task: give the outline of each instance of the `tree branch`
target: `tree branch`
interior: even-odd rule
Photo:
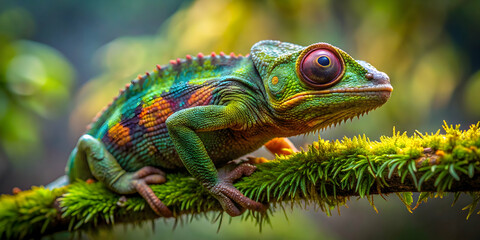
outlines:
[[[480,129],[478,123],[466,131],[459,130],[459,126],[453,127],[444,126],[446,134],[423,134],[418,133],[411,137],[395,132],[392,137],[382,137],[380,142],[371,141],[364,136],[351,138],[331,142],[321,139],[310,146],[308,151],[288,156],[279,156],[273,161],[259,165],[255,173],[237,182],[235,186],[247,196],[254,199],[272,205],[267,213],[248,212],[243,215],[251,217],[261,224],[267,220],[273,207],[285,201],[297,202],[306,201],[317,206],[328,214],[335,207],[343,205],[350,196],[368,197],[372,194],[403,193],[398,195],[410,210],[411,195],[402,192],[422,192],[419,202],[429,197],[431,192],[468,192],[474,198],[469,210],[469,216],[480,198],[480,166]],[[61,231],[72,231],[93,229],[99,226],[112,226],[116,223],[125,222],[134,223],[157,218],[142,198],[137,194],[124,196],[113,193],[101,183],[92,183],[78,182],[65,187],[52,190],[37,187],[12,195],[4,195],[0,197],[0,239],[12,239],[38,237]],[[183,216],[189,217],[210,212],[222,213],[221,208],[216,200],[194,179],[186,173],[174,173],[168,175],[166,184],[151,186],[155,193],[174,213],[177,219]]]

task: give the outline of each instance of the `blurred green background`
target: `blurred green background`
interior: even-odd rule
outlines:
[[[345,50],[355,58],[369,62],[390,76],[394,90],[391,98],[385,106],[360,119],[322,132],[321,137],[329,139],[365,134],[376,141],[381,135],[391,135],[392,127],[412,134],[415,129],[424,132],[436,131],[444,121],[465,127],[480,120],[480,43],[480,1],[414,0],[385,1],[281,0],[222,1],[218,0],[160,1],[139,0],[135,1],[66,1],[62,0],[40,1],[2,0],[0,4],[0,193],[10,193],[13,187],[28,188],[32,185],[43,185],[63,174],[66,160],[76,141],[95,114],[117,94],[118,90],[137,75],[185,54],[207,53],[220,51],[246,54],[255,42],[265,39],[275,39],[305,45],[321,41],[328,42]],[[261,234],[253,223],[234,220],[229,225],[227,220],[217,234],[217,225],[201,219],[184,224],[172,232],[173,221],[157,221],[154,233],[149,225],[142,228],[118,227],[112,232],[103,230],[96,238],[114,237],[118,239],[144,238],[191,239],[353,239],[379,238],[384,239],[429,239],[478,238],[479,215],[474,215],[467,221],[461,208],[468,203],[469,198],[461,198],[455,207],[450,207],[453,198],[430,200],[410,215],[395,196],[389,196],[387,202],[380,198],[375,198],[380,213],[376,214],[366,200],[352,200],[347,208],[341,208],[342,216],[327,217],[310,206],[305,209],[287,210],[288,222],[279,208],[270,227],[266,226]],[[315,141],[317,136],[292,138],[299,147]],[[67,234],[59,234],[56,238],[68,238]],[[268,155],[264,151],[259,150],[256,155]]]

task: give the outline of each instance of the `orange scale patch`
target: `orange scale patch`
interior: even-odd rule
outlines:
[[[214,89],[214,87],[210,86],[205,86],[195,91],[190,97],[187,102],[188,106],[200,106],[209,101],[211,101],[210,100],[212,96],[212,92]]]
[[[119,123],[118,123],[108,130],[108,135],[110,139],[118,145],[120,146],[124,146],[126,144],[131,141],[130,133],[130,129],[129,128],[124,126]]]
[[[158,128],[160,124],[165,122],[166,120],[173,112],[169,104],[166,100],[161,97],[155,99],[151,105],[145,106],[139,116],[140,120],[139,119],[139,124],[145,126],[147,129],[147,131],[154,131]]]

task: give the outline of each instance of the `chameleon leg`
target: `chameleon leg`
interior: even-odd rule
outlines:
[[[70,182],[74,182],[77,178],[84,179],[88,178],[93,175],[96,179],[104,183],[107,187],[120,194],[129,194],[137,192],[145,199],[153,210],[158,214],[165,217],[171,217],[172,213],[156,196],[147,184],[160,184],[166,182],[165,173],[158,169],[150,166],[144,167],[135,172],[127,172],[120,166],[115,158],[108,152],[100,141],[85,133],[78,141],[76,148],[72,154],[68,169],[67,169]],[[86,165],[90,169],[89,173],[85,173]]]
[[[289,155],[295,152],[298,152],[298,150],[291,141],[287,138],[273,138],[268,142],[264,145],[272,154],[285,155]],[[258,164],[267,162],[270,161],[263,157],[248,157],[248,163],[254,164]]]
[[[171,115],[166,122],[169,134],[179,156],[186,168],[195,178],[201,182],[220,203],[225,211],[232,216],[240,215],[242,212],[234,203],[246,208],[263,212],[266,208],[263,204],[254,201],[248,198],[232,185],[232,181],[244,175],[251,174],[256,168],[250,165],[241,165],[228,174],[220,175],[217,171],[205,148],[204,144],[196,132],[207,132],[236,126],[240,118],[241,114],[237,107],[210,105],[212,106],[202,106],[181,110]]]

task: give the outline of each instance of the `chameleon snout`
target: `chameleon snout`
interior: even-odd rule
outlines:
[[[386,73],[379,71],[374,67],[365,61],[357,60],[357,64],[358,63],[368,71],[365,75],[366,78],[374,84],[377,85],[390,85],[390,81],[389,77]]]
[[[376,71],[370,71],[365,74],[365,77],[372,82],[377,85],[386,85],[386,84],[390,85],[390,80],[388,76],[388,75],[383,72],[378,71],[374,70]]]

